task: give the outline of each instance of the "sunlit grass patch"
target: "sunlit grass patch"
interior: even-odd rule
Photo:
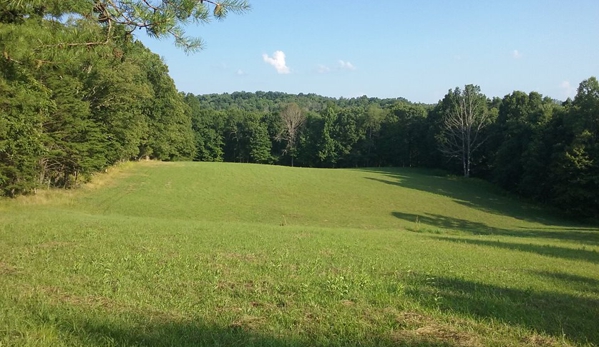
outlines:
[[[131,164],[97,188],[70,191],[67,199],[48,199],[41,203],[2,202],[0,226],[0,345],[183,346],[213,345],[264,346],[421,345],[425,346],[596,345],[599,341],[596,323],[599,316],[599,239],[596,227],[559,219],[546,210],[497,194],[491,187],[413,170],[323,170],[235,164],[154,162]]]

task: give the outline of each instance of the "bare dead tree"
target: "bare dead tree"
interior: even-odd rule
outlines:
[[[296,103],[290,103],[283,108],[280,114],[281,119],[283,124],[283,128],[276,138],[279,140],[284,140],[287,142],[285,152],[291,156],[291,166],[294,166],[295,149],[299,134],[305,122],[306,118],[301,109]]]
[[[482,130],[486,127],[489,122],[489,113],[487,109],[486,98],[480,91],[480,86],[466,85],[463,91],[457,88],[446,95],[443,101],[445,112],[443,120],[443,127],[440,139],[440,149],[443,154],[450,158],[459,158],[462,163],[464,177],[469,177],[470,173],[473,153],[485,142],[486,138],[482,135]]]

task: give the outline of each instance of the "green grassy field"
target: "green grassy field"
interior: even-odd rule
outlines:
[[[0,201],[0,346],[463,346],[524,346],[599,345],[599,228],[562,219],[557,214],[502,195],[484,182],[436,176],[412,169],[379,169],[329,170],[218,163],[166,163],[144,162],[125,165],[73,192],[44,192],[33,197]]]

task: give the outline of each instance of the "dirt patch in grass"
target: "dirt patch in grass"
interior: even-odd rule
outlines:
[[[436,324],[432,324],[417,329],[408,333],[420,337],[425,340],[438,341],[451,341],[458,346],[483,346],[478,337],[478,336],[465,332],[458,331],[450,327],[446,327]]]
[[[134,164],[130,162],[126,162],[108,168],[103,172],[98,173],[94,174],[91,180],[82,186],[87,190],[92,190],[107,186],[114,186],[118,179],[128,177],[132,175],[128,170]],[[150,162],[145,162],[144,160],[144,165],[151,166]]]
[[[2,262],[0,262],[0,275],[14,275],[19,273],[19,269],[18,268],[6,263]]]
[[[407,312],[401,312],[396,315],[396,321],[402,326],[421,326],[427,323],[432,321],[432,319],[419,313],[415,312],[405,311]]]
[[[75,189],[46,188],[36,189],[33,194],[20,196],[10,200],[11,203],[23,206],[38,205],[61,204],[65,204],[69,205],[73,203],[74,199],[78,197],[81,191],[94,190],[107,186],[114,186],[119,179],[133,175],[128,170],[133,164],[128,162],[107,168],[104,172],[100,172],[93,175],[90,181],[78,183]]]
[[[530,346],[542,347],[565,346],[570,346],[567,344],[563,343],[559,343],[552,339],[548,337],[542,336],[537,334],[533,334],[522,339],[522,343],[525,345]]]
[[[395,314],[397,322],[400,328],[392,333],[392,339],[399,343],[440,345],[471,347],[485,346],[492,341],[495,332],[492,328],[473,322],[453,317],[448,320],[440,320],[421,313],[410,311],[400,312]],[[524,337],[519,341],[513,339],[514,345],[546,347],[561,346],[571,346],[568,344],[550,337],[540,335],[536,333]]]
[[[484,346],[478,335],[460,330],[447,324],[440,322],[429,316],[424,315],[417,312],[406,311],[397,314],[396,319],[399,325],[403,329],[393,332],[392,338],[399,342],[428,343],[432,344],[437,343],[444,343],[449,342],[450,345],[469,347]]]
[[[99,296],[80,296],[65,292],[57,287],[44,287],[39,291],[42,293],[54,304],[67,304],[84,308],[100,308],[115,312],[119,312],[130,311],[132,308],[107,297]]]
[[[341,300],[340,304],[347,307],[354,306],[355,304],[355,302],[350,300]]]

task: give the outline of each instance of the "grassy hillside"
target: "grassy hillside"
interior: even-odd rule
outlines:
[[[58,346],[201,345],[278,346],[351,345],[374,346],[399,345],[447,346],[514,345],[599,345],[599,228],[557,218],[554,213],[501,195],[483,182],[436,176],[412,169],[326,170],[223,163],[142,163],[126,165],[77,191],[48,193],[0,202],[0,345]]]

